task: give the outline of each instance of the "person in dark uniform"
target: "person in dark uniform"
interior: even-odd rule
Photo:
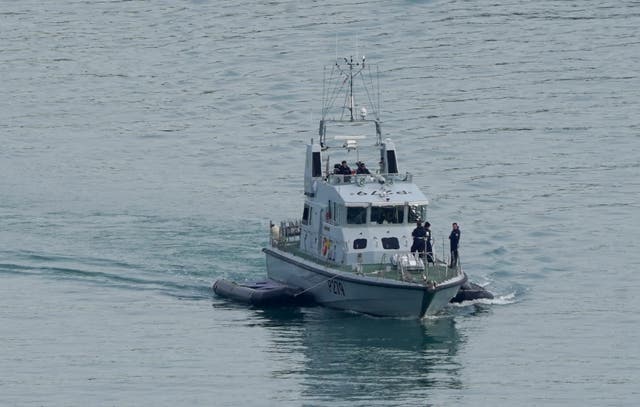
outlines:
[[[363,162],[358,162],[357,165],[358,167],[356,171],[356,174],[370,174],[370,171],[368,170]]]
[[[417,220],[416,227],[412,232],[413,239],[413,243],[411,249],[412,253],[418,252],[421,256],[425,249],[425,241],[426,231],[419,220],[418,222]]]
[[[451,262],[450,267],[454,267],[458,265],[459,258],[458,249],[461,232],[459,228],[457,223],[452,223],[452,230],[449,236],[450,244],[451,258]]]
[[[426,221],[424,226],[425,232],[425,239],[426,249],[427,259],[428,263],[434,263],[433,257],[432,238],[431,232],[430,229],[430,223]]]
[[[340,173],[341,175],[342,173],[344,182],[346,183],[350,182],[351,177],[350,176],[352,173],[350,168],[347,164],[346,160],[343,160],[341,163],[340,169]]]
[[[341,173],[341,165],[336,163],[334,166],[333,174],[340,175]]]
[[[342,160],[340,168],[341,174],[346,175],[351,175],[351,170],[346,161],[344,160]]]

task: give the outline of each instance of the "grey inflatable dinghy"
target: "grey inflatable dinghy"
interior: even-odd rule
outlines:
[[[481,299],[492,299],[494,298],[493,294],[488,291],[481,286],[477,284],[471,282],[467,282],[461,286],[458,292],[455,297],[450,300],[451,303],[461,303],[465,301],[471,301]]]
[[[301,305],[309,302],[310,298],[297,289],[278,283],[272,280],[258,281],[254,282],[238,283],[225,279],[218,279],[213,285],[213,290],[218,296],[244,303],[256,306],[287,305]]]

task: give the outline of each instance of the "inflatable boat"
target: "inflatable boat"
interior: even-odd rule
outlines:
[[[213,285],[212,289],[218,296],[230,299],[239,302],[257,306],[301,305],[308,303],[311,299],[300,290],[284,285],[278,283],[272,280],[258,281],[254,282],[238,283],[224,279],[218,279]]]
[[[465,301],[470,301],[482,299],[492,299],[494,298],[493,294],[481,286],[477,284],[470,282],[466,282],[459,288],[457,295],[450,300],[451,303],[461,303]]]

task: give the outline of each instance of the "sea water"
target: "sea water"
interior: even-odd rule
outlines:
[[[2,0],[0,8],[0,406],[197,406],[277,406],[636,405],[640,397],[639,315],[640,223],[640,4],[636,1],[400,1],[394,2],[68,1],[46,2]],[[351,54],[380,64],[383,132],[397,143],[400,171],[410,171],[430,200],[429,216],[438,253],[445,249],[451,221],[461,224],[461,262],[470,278],[496,294],[496,300],[449,307],[439,316],[421,321],[384,319],[315,307],[260,310],[215,298],[209,287],[216,279],[253,280],[266,277],[262,247],[267,244],[269,221],[301,216],[304,145],[317,135],[324,66]]]

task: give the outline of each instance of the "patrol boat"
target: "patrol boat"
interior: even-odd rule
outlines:
[[[453,299],[467,279],[459,264],[450,265],[447,259],[433,256],[435,262],[428,262],[424,253],[411,253],[412,233],[417,221],[428,221],[428,199],[413,182],[412,174],[400,171],[400,163],[395,145],[389,137],[383,139],[380,116],[379,71],[377,66],[352,57],[337,61],[333,66],[325,68],[322,115],[319,125],[319,138],[306,146],[304,181],[304,201],[301,218],[288,220],[270,225],[270,245],[263,249],[266,256],[267,275],[269,279],[296,290],[296,295],[310,296],[319,304],[334,308],[387,317],[419,318],[437,313]],[[358,165],[358,171],[349,171],[337,165],[343,161]],[[377,168],[367,169],[361,160],[377,163]],[[363,130],[368,127],[372,134],[371,141]],[[341,106],[334,102],[342,96],[345,100]],[[357,105],[356,98],[365,100],[365,104]],[[363,86],[356,89],[360,78]]]

